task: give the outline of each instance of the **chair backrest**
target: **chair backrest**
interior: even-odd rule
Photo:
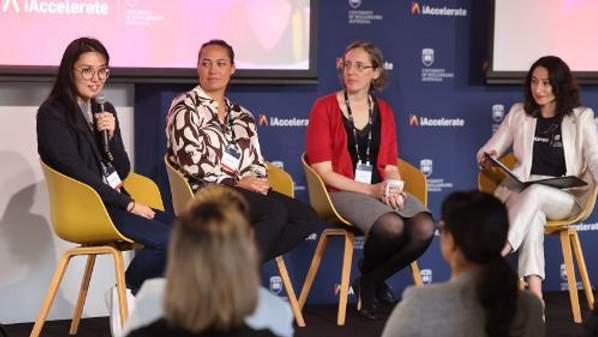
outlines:
[[[170,163],[166,154],[164,158],[164,162],[166,167],[168,177],[172,200],[175,215],[179,215],[185,210],[189,203],[193,198],[194,194],[186,179],[183,174]]]
[[[334,223],[339,223],[352,226],[350,222],[342,217],[335,209],[326,187],[323,181],[315,171],[306,161],[306,154],[304,153],[301,158],[305,174],[310,204],[314,209],[321,219],[327,222]]]
[[[418,199],[426,207],[428,203],[428,187],[427,180],[424,174],[418,169],[406,161],[399,158],[398,161],[398,167],[401,177],[405,182],[405,191],[409,193]]]
[[[501,182],[506,176],[506,175],[500,168],[496,167],[491,167],[486,169],[479,172],[477,181],[478,183],[478,190],[488,193],[492,194]],[[513,153],[509,153],[500,158],[500,161],[506,166],[511,169],[514,167],[517,161]]]
[[[125,188],[134,200],[154,209],[164,211],[164,206],[160,191],[157,185],[150,179],[134,172],[131,172],[123,182]]]
[[[291,198],[294,198],[294,183],[292,177],[285,171],[269,162],[267,162],[267,170],[269,181],[273,189],[274,190]]]
[[[87,185],[65,175],[51,168],[42,161],[40,161],[45,176],[49,194],[50,204],[50,216],[54,231],[59,237],[67,241],[82,244],[95,244],[118,241],[134,242],[122,235],[114,225],[100,197],[94,189]]]

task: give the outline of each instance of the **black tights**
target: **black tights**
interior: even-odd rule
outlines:
[[[394,212],[389,212],[379,217],[370,230],[364,246],[364,260],[361,269],[361,290],[363,299],[373,298],[375,290],[388,278],[414,261],[424,253],[432,241],[435,227],[432,217],[427,213],[422,212],[410,218],[402,218]]]

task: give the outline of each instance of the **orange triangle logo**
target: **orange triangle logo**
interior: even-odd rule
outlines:
[[[260,126],[264,126],[262,125],[268,126],[269,124],[267,116],[263,114],[261,114],[260,116],[259,114],[258,125]]]
[[[412,126],[419,126],[419,117],[418,119],[417,115],[411,114],[409,118],[409,125]]]
[[[416,2],[412,2],[411,9],[411,14],[416,14],[421,15],[421,10],[419,4]]]

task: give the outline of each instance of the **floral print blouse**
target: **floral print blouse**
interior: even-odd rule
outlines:
[[[180,95],[173,100],[166,120],[167,156],[170,163],[179,168],[185,175],[191,187],[195,191],[204,184],[211,183],[234,185],[243,177],[252,176],[266,177],[266,167],[260,149],[254,117],[249,111],[226,98],[227,110],[227,118],[223,124],[218,119],[218,103],[213,100],[199,85],[190,91]],[[240,154],[238,169],[234,172],[224,170],[221,163],[225,150],[233,145]]]

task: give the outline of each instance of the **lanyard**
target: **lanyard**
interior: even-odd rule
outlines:
[[[366,148],[365,153],[366,156],[365,161],[361,161],[358,141],[357,130],[355,126],[349,101],[347,92],[345,89],[344,93],[344,97],[350,124],[352,128],[355,145],[356,152],[357,156],[359,162],[369,163],[370,159],[370,146],[372,139],[372,130],[373,126],[372,119],[372,115],[373,103],[371,98],[368,94],[368,118],[370,127],[368,133],[368,139]]]
[[[220,123],[218,116],[216,111],[215,116],[214,116],[227,143],[227,147],[232,144],[234,147],[236,140],[236,138],[233,126],[234,119],[232,115],[232,110],[230,106],[225,102],[226,110],[226,114],[224,123]],[[230,129],[231,139],[228,140],[227,133]]]

